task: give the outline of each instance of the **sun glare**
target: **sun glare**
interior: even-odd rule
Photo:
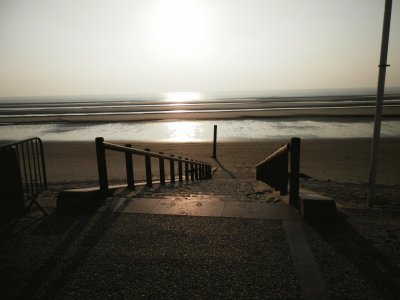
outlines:
[[[145,19],[145,35],[151,51],[155,52],[159,57],[178,58],[180,59],[185,58],[189,59],[202,54],[206,46],[207,33],[209,26],[209,22],[206,11],[202,4],[196,0],[173,0],[169,1],[157,1],[148,14]]]
[[[168,132],[170,137],[167,141],[176,142],[194,142],[200,140],[199,136],[202,130],[200,125],[194,122],[169,122],[171,123],[166,123],[166,128]]]
[[[169,102],[182,102],[191,101],[200,100],[202,97],[201,93],[193,92],[170,92],[165,94],[165,100]]]

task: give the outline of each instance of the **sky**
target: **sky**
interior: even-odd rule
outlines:
[[[384,7],[384,0],[285,0],[112,0],[0,0],[0,97],[28,96],[138,94],[189,91],[204,92],[227,91],[257,91],[305,89],[376,87],[377,81]],[[393,0],[393,6],[388,61],[391,66],[387,69],[386,86],[400,86],[400,0]]]

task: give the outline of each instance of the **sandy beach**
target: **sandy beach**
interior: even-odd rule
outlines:
[[[370,139],[308,139],[302,140],[301,151],[301,172],[308,176],[319,180],[328,181],[356,183],[363,183],[368,182],[368,178],[371,143]],[[59,183],[64,182],[97,182],[97,169],[94,138],[92,142],[45,142],[44,144],[47,172],[49,182]],[[217,154],[219,164],[236,178],[255,178],[255,165],[266,157],[281,145],[288,142],[288,140],[267,140],[254,142],[226,142],[218,143]],[[219,165],[212,158],[212,143],[145,143],[131,142],[132,146],[139,149],[149,148],[153,151],[212,163],[215,167]],[[378,184],[395,185],[400,183],[400,162],[397,157],[400,152],[400,139],[382,139],[381,141],[378,176]],[[124,154],[107,150],[107,162],[110,181],[125,181],[125,175]],[[144,180],[144,157],[134,156],[135,179],[139,181]],[[157,178],[158,170],[158,161],[153,159],[153,175]],[[113,141],[119,144],[126,144],[126,142]]]

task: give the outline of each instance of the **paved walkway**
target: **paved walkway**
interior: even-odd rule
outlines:
[[[96,213],[73,215],[53,214],[4,242],[0,250],[2,280],[0,293],[7,298],[112,299],[153,298],[218,298],[327,299],[328,295],[317,265],[305,240],[301,221],[295,211],[278,195],[266,186],[255,181],[221,180],[212,180],[172,186],[148,188],[138,186],[135,192],[119,188]]]

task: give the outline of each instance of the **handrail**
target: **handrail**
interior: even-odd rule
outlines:
[[[0,145],[0,149],[14,149],[17,163],[18,172],[19,172],[22,185],[23,195],[23,200],[27,207],[25,208],[28,210],[35,204],[43,213],[47,215],[47,213],[36,201],[37,196],[43,191],[47,189],[47,181],[43,145],[42,140],[38,137],[34,137],[21,140],[16,142]]]
[[[265,159],[256,165],[256,167],[260,166],[269,161],[274,159],[274,158],[279,156],[285,153],[290,151],[290,143],[287,143],[276,150],[270,155]]]
[[[300,162],[300,138],[291,138],[291,142],[281,146],[265,159],[256,165],[256,179],[265,182],[275,189],[280,191],[281,195],[286,195],[289,193],[289,203],[299,209],[299,184]],[[289,152],[290,154],[290,173],[289,170]],[[288,182],[289,183],[289,192],[288,190]]]
[[[164,160],[168,160],[170,163],[170,179],[171,183],[175,183],[175,162],[178,162],[178,179],[181,183],[183,180],[183,164],[185,168],[184,172],[186,181],[198,179],[210,179],[212,175],[211,168],[211,164],[204,162],[194,161],[193,159],[189,160],[188,158],[176,157],[173,155],[166,155],[162,153],[151,152],[150,149],[141,150],[141,149],[132,148],[129,143],[124,146],[116,144],[105,142],[103,137],[99,137],[95,138],[98,169],[100,190],[104,192],[108,191],[108,182],[107,169],[105,155],[105,149],[125,153],[127,187],[134,190],[134,175],[132,161],[132,157],[134,154],[144,156],[145,158],[146,186],[152,186],[151,158],[159,158],[160,184],[165,184],[165,175]]]
[[[103,144],[106,149],[113,150],[126,153],[128,152],[133,154],[142,155],[149,155],[152,157],[166,159],[175,161],[179,162],[184,162],[188,159],[178,158],[180,157],[171,156],[159,153],[143,150],[121,145],[109,143],[107,142],[103,142]],[[209,163],[204,163],[207,164]]]

